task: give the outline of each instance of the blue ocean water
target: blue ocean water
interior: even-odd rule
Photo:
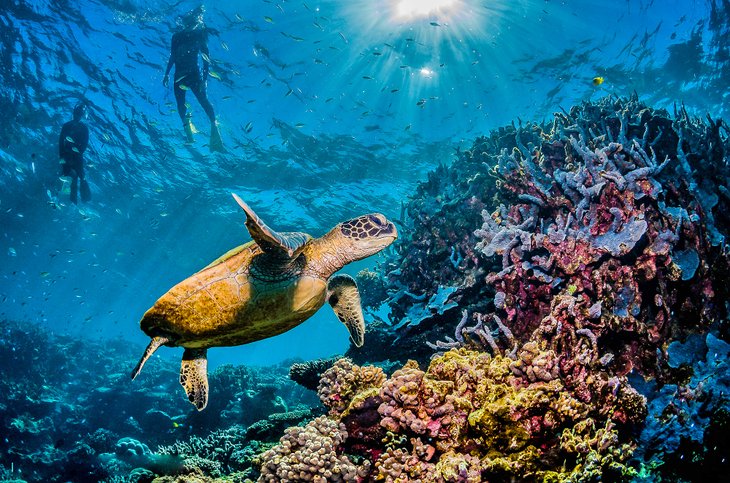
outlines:
[[[230,195],[237,192],[275,231],[304,231],[317,238],[342,221],[375,211],[400,221],[403,209],[430,171],[453,162],[478,137],[516,122],[539,122],[584,101],[636,95],[649,106],[674,112],[681,104],[695,117],[730,118],[730,45],[730,6],[726,0],[575,0],[412,0],[274,0],[205,2],[205,25],[216,30],[209,38],[210,73],[207,92],[216,112],[226,154],[208,151],[209,122],[190,91],[187,100],[197,132],[194,144],[186,144],[172,89],[161,84],[179,16],[200,5],[200,1],[116,0],[0,0],[0,144],[0,319],[39,324],[43,332],[115,347],[126,346],[141,354],[149,339],[138,327],[142,315],[167,290],[234,247],[250,240],[243,213]],[[350,346],[347,331],[327,306],[305,323],[282,335],[243,346],[209,350],[209,371],[227,363],[261,366],[342,355]],[[90,145],[84,156],[92,201],[70,203],[67,179],[59,177],[58,135],[80,100],[87,102]],[[344,267],[352,277],[385,261],[388,251]],[[164,360],[177,366],[182,350],[162,347],[147,368]]]
[[[185,146],[172,92],[161,85],[176,17],[198,5],[194,2],[96,2],[6,1],[3,10],[2,108],[7,120],[2,139],[2,292],[0,309],[4,317],[39,321],[55,332],[99,338],[125,339],[143,346],[145,338],[135,325],[145,311],[165,290],[247,239],[243,214],[228,194],[237,191],[274,229],[322,235],[338,222],[373,210],[398,218],[401,204],[429,169],[450,160],[456,147],[466,147],[473,137],[517,119],[540,121],[562,106],[612,93],[627,95],[635,90],[643,99],[660,107],[683,100],[688,108],[722,117],[728,106],[722,38],[712,30],[712,1],[446,2],[441,9],[400,13],[410,2],[218,2],[208,6],[206,25],[221,32],[210,39],[211,69],[220,76],[209,80],[209,96],[216,109],[228,155],[207,153],[207,120],[191,94],[187,100],[202,132],[194,146]],[[293,356],[324,357],[346,349],[347,335],[329,312],[279,338],[227,351],[211,351],[211,359],[265,364]],[[72,207],[57,176],[56,135],[80,98],[89,101],[91,139],[86,161],[93,202]],[[599,87],[592,84],[594,76],[606,79]]]

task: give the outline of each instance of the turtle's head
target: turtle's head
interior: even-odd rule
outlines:
[[[387,220],[383,214],[373,213],[358,217],[339,224],[329,233],[336,248],[337,253],[342,257],[343,264],[362,259],[377,253],[390,245],[397,237],[397,230],[394,224]]]

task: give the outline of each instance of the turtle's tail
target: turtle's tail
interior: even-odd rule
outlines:
[[[166,337],[157,336],[153,337],[151,341],[144,352],[140,360],[134,369],[131,375],[131,378],[134,379],[138,376],[142,369],[145,363],[149,358],[160,346],[165,344],[169,342],[169,339]]]

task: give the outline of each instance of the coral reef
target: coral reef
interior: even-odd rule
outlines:
[[[289,375],[290,379],[304,387],[311,390],[316,390],[322,374],[336,362],[336,358],[332,358],[328,359],[322,359],[292,364],[290,368]]]
[[[317,396],[287,379],[288,365],[253,369],[244,367],[222,366],[211,375],[217,382],[219,412],[202,418],[175,397],[180,389],[176,381],[180,362],[159,358],[154,361],[155,368],[137,385],[128,384],[128,368],[137,356],[129,346],[112,342],[98,343],[50,334],[36,325],[3,320],[0,324],[0,361],[4,367],[13,367],[0,380],[4,400],[0,404],[0,426],[5,437],[0,439],[0,459],[8,474],[5,479],[52,482],[79,481],[151,481],[150,475],[195,475],[200,478],[212,478],[249,471],[253,457],[279,438],[286,427],[312,418],[310,408],[318,403]],[[162,445],[164,449],[154,452],[149,449]]]
[[[673,367],[683,368],[683,379],[673,384],[660,385],[653,381],[634,380],[634,384],[650,397],[649,413],[640,438],[636,456],[643,464],[639,481],[712,481],[730,465],[727,456],[730,452],[727,435],[730,419],[730,344],[717,338],[716,334],[710,333],[703,337],[698,335],[691,338],[684,343],[675,342],[668,347],[669,362]]]
[[[412,340],[442,341],[441,348],[465,345],[493,350],[486,334],[502,325],[524,343],[537,331],[548,338],[564,359],[573,358],[575,340],[586,339],[597,342],[596,356],[613,365],[616,374],[625,374],[635,368],[645,374],[660,377],[666,365],[661,349],[668,342],[705,329],[714,321],[725,319],[729,266],[725,246],[730,199],[727,188],[730,177],[724,158],[729,145],[720,120],[691,118],[683,108],[673,114],[644,106],[637,98],[623,99],[608,97],[594,103],[587,102],[556,114],[551,123],[509,126],[477,139],[471,149],[460,152],[451,167],[440,167],[422,184],[406,209],[411,227],[395,249],[400,251],[379,267],[388,285],[391,339],[406,335]],[[458,303],[460,311],[430,310],[427,317],[415,320],[410,314],[419,313],[447,286],[452,293],[444,303]],[[449,340],[443,328],[455,325],[466,308],[471,319]],[[425,360],[415,349],[403,348],[402,355]]]
[[[559,376],[552,376],[549,367],[555,356],[549,349],[524,346],[514,358],[463,349],[453,350],[435,358],[425,372],[412,360],[386,380],[379,368],[358,366],[343,358],[323,374],[318,391],[323,404],[329,409],[329,416],[317,418],[316,428],[328,427],[328,433],[312,429],[291,428],[279,445],[262,456],[262,476],[275,474],[280,478],[311,479],[334,467],[346,467],[365,481],[414,481],[431,482],[454,481],[595,481],[608,478],[612,481],[627,481],[637,473],[628,463],[633,451],[632,432],[646,417],[646,401],[622,378],[596,370],[584,384],[567,385]],[[322,439],[322,434],[334,434],[322,453],[327,459],[306,460],[303,442]]]
[[[287,429],[279,444],[261,455],[262,461],[260,482],[296,481],[331,482],[340,482],[355,481],[358,475],[358,467],[345,456],[337,454],[337,449],[344,441],[347,436],[344,426],[326,417],[322,416],[312,421],[304,427],[294,427]]]

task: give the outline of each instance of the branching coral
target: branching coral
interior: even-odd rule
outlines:
[[[691,131],[693,140],[701,136],[696,122],[684,116],[673,123],[660,110],[653,115],[635,99],[619,100],[607,98],[597,105],[587,104],[557,117],[551,132],[540,139],[530,135],[529,147],[493,156],[492,172],[499,179],[503,199],[511,201],[492,212],[482,210],[483,226],[475,231],[477,250],[487,257],[499,256],[502,269],[486,276],[487,284],[495,288],[494,310],[521,341],[546,337],[564,360],[594,356],[612,364],[614,373],[625,374],[635,367],[648,375],[657,375],[662,359],[655,356],[665,342],[698,330],[726,315],[722,299],[726,289],[717,275],[728,273],[728,259],[722,248],[723,238],[710,213],[717,208],[717,196],[708,203],[708,190],[718,191],[728,179],[727,171],[714,184],[698,178],[689,161],[705,154],[708,147],[685,142]],[[494,342],[487,336],[472,341],[494,351]],[[584,338],[590,339],[591,349],[576,346]],[[691,146],[699,152],[690,158],[684,150]],[[718,139],[713,145],[716,150],[727,144]],[[462,327],[464,333],[475,332],[475,327]],[[595,124],[599,115],[604,124]]]

